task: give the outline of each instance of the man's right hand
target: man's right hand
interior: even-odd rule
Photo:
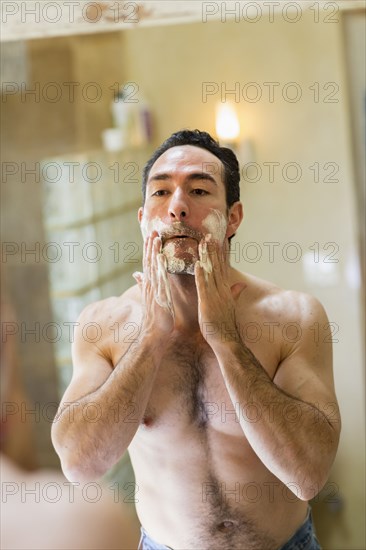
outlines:
[[[166,258],[161,252],[161,239],[155,230],[146,239],[144,244],[143,267],[143,273],[136,271],[133,275],[141,290],[143,314],[142,328],[142,332],[153,333],[166,336],[172,333],[174,326],[174,310],[166,266]]]

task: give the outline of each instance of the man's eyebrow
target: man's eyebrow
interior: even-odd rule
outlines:
[[[149,176],[148,181],[148,182],[155,181],[162,181],[166,180],[171,179],[171,176],[167,173],[158,173],[152,176]]]
[[[189,175],[187,179],[190,180],[208,180],[217,185],[217,183],[213,176],[208,172],[201,171],[199,172],[195,172]]]
[[[187,175],[186,179],[189,180],[208,180],[217,185],[217,183],[213,176],[208,172],[200,171],[198,172],[194,172]],[[172,179],[172,175],[169,173],[158,173],[148,178],[148,183],[156,181],[164,181]]]

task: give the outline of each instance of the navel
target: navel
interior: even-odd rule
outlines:
[[[218,531],[225,533],[227,533],[233,531],[236,526],[237,528],[237,522],[235,522],[231,520],[225,520],[218,524],[217,527]]]

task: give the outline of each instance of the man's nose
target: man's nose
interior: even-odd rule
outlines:
[[[169,214],[170,218],[176,221],[179,221],[188,217],[189,215],[189,211],[188,202],[185,197],[181,190],[178,190],[172,197],[169,207]]]

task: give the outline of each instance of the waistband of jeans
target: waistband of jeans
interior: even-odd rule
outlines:
[[[310,535],[313,531],[313,524],[312,517],[311,508],[312,507],[308,506],[307,514],[305,520],[301,525],[293,534],[283,546],[281,546],[279,550],[287,550],[291,548],[295,548],[294,543]]]
[[[141,528],[140,526],[142,538],[140,542],[141,545],[142,544],[144,539],[155,549],[153,550],[173,550],[169,547],[159,543],[153,539],[152,538],[146,530],[141,526]],[[140,549],[140,545],[139,544],[139,547]]]
[[[311,508],[309,505],[306,517],[304,521],[301,525],[288,540],[279,550],[286,550],[291,547],[295,541],[305,537],[310,534],[313,528]],[[157,550],[172,550],[166,546],[159,543],[150,537],[149,533],[141,526],[141,533],[142,537],[155,544]]]

